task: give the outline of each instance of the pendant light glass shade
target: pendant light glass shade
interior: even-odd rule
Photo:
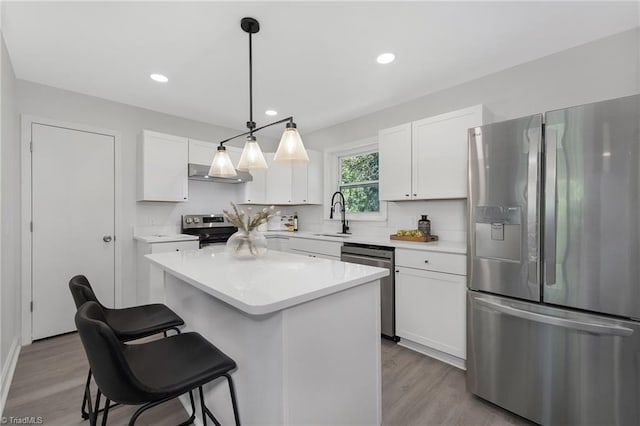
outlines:
[[[282,136],[277,150],[274,156],[274,161],[284,161],[305,162],[309,162],[309,158],[298,131],[295,124],[290,122],[288,123]]]
[[[245,145],[238,164],[237,169],[241,171],[245,171],[267,169],[268,167],[263,154],[254,136],[248,136]]]
[[[236,171],[230,158],[229,155],[224,146],[220,146],[217,151],[212,162],[208,175],[216,177],[233,177],[237,175]]]

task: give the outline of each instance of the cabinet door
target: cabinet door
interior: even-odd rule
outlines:
[[[309,163],[295,163],[291,165],[292,173],[292,200],[293,204],[308,204],[309,175],[308,174],[309,167]]]
[[[139,143],[139,173],[140,171],[138,201],[171,201],[178,202],[187,201],[188,197],[188,142],[186,138],[144,130]]]
[[[265,153],[265,158],[269,167],[266,174],[266,201],[270,204],[292,204],[292,168],[290,162],[277,162],[273,161],[274,153]]]
[[[466,319],[465,298],[466,276],[439,273],[410,268],[396,267],[396,323],[397,333],[400,337],[449,354],[462,359],[466,359]]]
[[[307,197],[305,203],[308,204],[323,204],[323,194],[324,174],[324,170],[323,166],[324,162],[324,156],[322,152],[307,150],[310,161],[307,166]]]
[[[317,151],[307,150],[310,162],[306,163],[292,163],[292,198],[293,204],[322,204],[323,170],[323,154]]]
[[[411,172],[412,162],[412,130],[411,123],[407,123],[396,127],[380,130],[378,135],[379,151],[379,194],[381,200],[408,200],[412,198],[412,176]]]
[[[189,158],[188,162],[194,164],[206,165],[210,166],[212,163],[215,153],[216,153],[218,144],[202,141],[191,139],[190,138],[188,143],[189,149],[188,158]]]
[[[253,180],[244,184],[244,196],[241,198],[244,203],[253,204],[267,204],[266,195],[266,184],[267,180],[266,177],[267,173],[266,170],[253,170],[249,172],[252,176]]]
[[[414,198],[423,199],[467,198],[467,129],[483,124],[483,107],[479,105],[474,107],[464,109],[414,122],[412,131],[413,141],[413,176],[412,183]]]

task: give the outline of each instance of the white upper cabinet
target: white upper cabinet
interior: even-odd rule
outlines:
[[[302,164],[287,162],[273,162],[274,153],[264,153],[268,167],[267,171],[251,171],[254,180],[245,184],[244,196],[239,197],[244,204],[265,204],[288,205],[313,204],[322,204],[323,170],[322,153],[315,151],[307,150],[310,159],[310,163]]]
[[[265,158],[268,165],[266,176],[266,199],[271,204],[292,204],[292,190],[293,186],[292,177],[292,166],[290,162],[277,162],[273,161],[274,153],[265,153]]]
[[[137,197],[138,201],[150,201],[183,202],[188,200],[188,142],[187,138],[150,131],[144,129],[139,138],[137,156],[138,168]]]
[[[217,144],[211,142],[201,141],[193,139],[189,139],[188,145],[189,147],[188,162],[192,164],[208,165],[210,166],[212,162],[217,149]]]
[[[380,155],[380,195],[385,200],[467,198],[467,129],[484,124],[487,120],[486,112],[482,104],[472,107],[463,109],[413,122],[389,129],[384,129],[379,132]]]
[[[412,182],[412,123],[407,123],[402,125],[387,129],[380,130],[378,135],[379,151],[379,194],[381,200],[409,200],[412,196],[411,188]]]
[[[292,166],[292,200],[293,204],[322,204],[323,172],[323,161],[322,154],[317,151],[307,150],[310,161],[307,163],[294,163]]]

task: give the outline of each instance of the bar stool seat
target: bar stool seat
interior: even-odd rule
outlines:
[[[172,329],[178,331],[177,327],[184,325],[184,321],[174,312],[166,306],[162,304],[151,304],[121,309],[115,309],[103,308],[107,323],[114,331],[120,340],[125,341],[133,340],[149,336]]]
[[[236,368],[236,363],[199,334],[194,332],[189,332],[142,344],[128,345],[124,348],[124,356],[132,372],[139,382],[144,384],[147,391],[144,399],[151,400],[163,399],[172,395],[181,394],[207,383],[229,371]]]

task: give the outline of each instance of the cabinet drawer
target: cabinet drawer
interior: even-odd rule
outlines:
[[[157,243],[151,244],[151,253],[159,253],[177,251],[190,250],[199,248],[199,242],[196,240],[192,241],[185,241],[175,242]]]
[[[341,253],[342,242],[315,240],[300,238],[290,238],[289,247],[291,250],[295,250],[318,254],[322,254],[339,258]]]
[[[396,265],[406,267],[455,274],[462,275],[466,275],[466,255],[425,251],[398,249],[396,251]]]

